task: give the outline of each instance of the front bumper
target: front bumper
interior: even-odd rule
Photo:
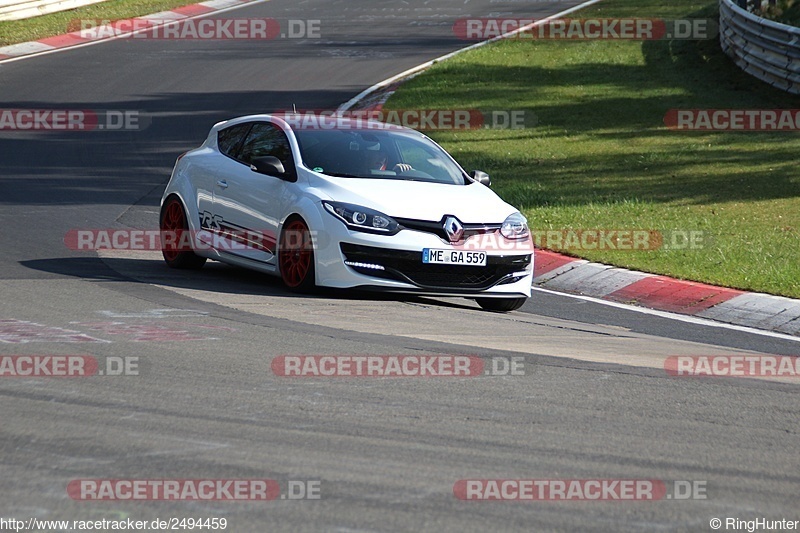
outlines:
[[[327,238],[317,240],[317,285],[341,288],[352,288],[445,296],[490,297],[530,297],[533,275],[533,249],[488,249],[468,240],[458,248],[427,232],[405,229],[393,236],[377,235],[352,231],[334,219],[325,234]],[[487,253],[487,266],[469,266],[426,264],[422,262],[422,248],[482,251]]]
[[[422,263],[422,251],[404,251],[346,243],[339,243],[346,264],[359,274],[407,283],[424,290],[434,290],[468,292],[479,293],[496,286],[517,282],[528,275],[531,262],[531,255],[517,255],[487,256],[487,264],[483,266],[471,266],[432,264]],[[379,266],[383,269],[374,268]]]

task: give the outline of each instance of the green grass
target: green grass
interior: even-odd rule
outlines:
[[[538,115],[538,126],[522,130],[482,130],[430,133],[468,169],[486,170],[492,177],[494,191],[524,211],[533,229],[597,228],[702,231],[705,238],[703,249],[640,251],[580,251],[574,255],[619,266],[744,289],[800,298],[800,132],[684,132],[667,130],[662,121],[667,110],[675,108],[800,108],[800,99],[774,89],[744,74],[721,52],[717,39],[705,41],[504,41],[463,54],[439,64],[402,86],[386,106],[398,109],[525,109]],[[664,5],[656,0],[608,0],[572,17],[610,17],[717,18],[715,1],[672,0]]]
[[[121,20],[154,13],[196,3],[192,0],[107,0],[107,1],[71,10],[54,13],[33,18],[15,21],[0,21],[0,46],[29,41],[62,34],[77,30],[81,27],[74,22],[82,19]]]

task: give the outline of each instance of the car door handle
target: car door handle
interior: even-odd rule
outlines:
[[[219,187],[226,188],[228,187],[228,184],[226,180],[219,180],[216,182]]]

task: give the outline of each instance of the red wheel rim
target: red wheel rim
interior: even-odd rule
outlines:
[[[162,232],[169,232],[173,234],[174,238],[169,238],[170,236],[162,235],[162,251],[166,260],[173,261],[178,258],[181,239],[184,230],[186,226],[185,222],[185,218],[182,206],[177,200],[172,200],[167,206],[164,212],[161,223],[161,228]]]
[[[311,238],[306,223],[296,219],[284,228],[279,261],[282,279],[287,286],[295,288],[303,284],[310,272],[313,258]]]

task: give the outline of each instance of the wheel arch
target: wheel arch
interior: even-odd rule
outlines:
[[[199,213],[196,204],[187,204],[184,195],[178,190],[172,189],[166,191],[163,197],[159,212],[159,229],[161,225],[161,219],[163,215],[164,208],[171,199],[177,199],[181,204],[185,214],[189,228],[192,247],[197,255],[209,258],[215,258],[215,254],[206,246],[198,244],[198,233],[201,229]]]
[[[277,247],[280,248],[283,230],[287,223],[297,218],[302,219],[306,224],[310,230],[315,253],[319,246],[326,244],[326,240],[321,237],[325,235],[324,226],[324,222],[321,212],[322,207],[318,200],[314,200],[306,197],[299,200],[286,214],[280,222],[278,230],[278,238]]]

